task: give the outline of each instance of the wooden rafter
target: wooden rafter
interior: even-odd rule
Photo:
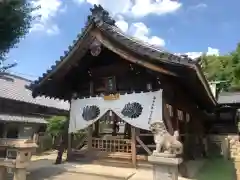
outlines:
[[[150,155],[152,154],[152,151],[146,146],[148,145],[145,145],[139,137],[140,136],[136,136],[136,140],[146,152]]]

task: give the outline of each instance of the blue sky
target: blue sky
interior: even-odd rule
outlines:
[[[41,18],[34,23],[30,33],[18,44],[18,48],[11,50],[9,54],[9,61],[18,61],[18,66],[11,70],[12,72],[26,77],[31,79],[35,79],[48,69],[59,58],[76,37],[83,26],[89,13],[89,8],[95,3],[101,4],[105,8],[114,16],[117,21],[117,25],[128,34],[148,43],[154,44],[167,50],[174,53],[186,53],[191,56],[195,57],[203,52],[211,54],[224,54],[234,49],[239,41],[240,23],[239,19],[240,15],[239,8],[240,4],[239,0],[224,1],[214,0],[126,0],[48,0],[34,0],[33,3],[42,7],[36,14],[42,14]]]

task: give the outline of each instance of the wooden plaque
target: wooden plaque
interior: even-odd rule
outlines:
[[[116,100],[120,98],[120,94],[112,94],[104,96],[104,100]]]

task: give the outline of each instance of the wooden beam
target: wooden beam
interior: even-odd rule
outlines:
[[[136,152],[137,154],[136,149],[136,128],[132,126],[131,127],[131,147],[132,161],[133,167],[135,167],[136,169],[137,165],[137,158],[136,154],[137,156]]]
[[[136,136],[136,139],[137,141],[146,152],[150,155],[152,154],[151,150],[146,146],[148,145],[145,145],[139,137],[140,136]]]
[[[145,145],[149,148],[156,148],[156,145],[152,144],[148,145]],[[136,145],[136,147],[141,148],[143,146],[139,145]]]
[[[84,143],[87,139],[89,137],[85,136],[84,136],[76,147],[76,149],[80,149],[80,148]]]
[[[99,30],[94,30],[90,32],[93,36],[94,36],[106,47],[113,52],[117,54],[126,60],[127,60],[135,64],[137,64],[141,66],[145,67],[154,71],[156,71],[165,74],[173,76],[178,76],[177,74],[169,71],[161,67],[155,65],[151,63],[147,62],[144,60],[140,58],[137,58],[130,53],[123,50],[119,48],[116,48],[115,45],[106,38],[104,37],[103,36]]]
[[[68,141],[67,154],[67,160],[70,160],[72,153],[72,133],[68,133]]]
[[[91,124],[88,128],[87,141],[88,139],[87,143],[87,146],[88,150],[92,150],[92,126]]]
[[[70,119],[71,121],[70,116],[71,109],[71,105],[70,103],[70,107],[68,115],[68,125],[67,136],[68,134],[67,143],[67,160],[70,160],[72,153],[72,133],[69,133]]]

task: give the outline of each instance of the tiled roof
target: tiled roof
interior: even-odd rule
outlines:
[[[32,91],[27,87],[30,85],[31,81],[28,80],[14,75],[6,74],[1,74],[0,77],[0,98],[2,98],[14,100],[42,106],[54,108],[64,110],[69,110],[69,103],[63,101],[51,99],[47,97],[39,97],[33,98],[32,95]]]
[[[198,76],[198,83],[200,82],[204,90],[204,92],[209,100],[210,100],[212,105],[216,106],[216,101],[205,78],[197,61],[192,59],[187,56],[182,56],[173,54],[168,52],[164,50],[150,45],[127,35],[122,32],[115,24],[115,20],[110,17],[108,12],[101,7],[94,5],[94,8],[91,9],[91,15],[89,16],[85,26],[84,27],[77,37],[64,53],[55,64],[40,77],[30,85],[33,90],[34,88],[33,95],[37,97],[40,93],[36,90],[42,85],[40,84],[52,79],[54,73],[63,67],[68,60],[72,56],[74,51],[77,51],[81,45],[82,53],[88,48],[83,48],[81,43],[84,42],[83,39],[88,37],[88,32],[92,29],[97,28],[106,36],[110,39],[131,52],[132,52],[141,56],[147,61],[151,61],[151,63],[155,63],[159,65],[165,65],[170,67],[171,71],[177,71],[183,67],[182,70],[186,67],[195,71],[193,74]],[[187,74],[181,75],[182,76],[191,76]]]
[[[45,118],[36,117],[28,116],[30,117],[26,116],[11,115],[7,114],[0,114],[0,121],[15,122],[33,123],[44,124],[45,124],[48,122],[43,119]]]
[[[223,92],[219,94],[218,101],[219,104],[229,104],[240,103],[240,92]]]
[[[73,40],[72,45],[68,46],[68,50],[64,51],[64,55],[60,56],[59,60],[55,61],[55,65],[51,66],[51,68],[44,73],[37,80],[32,83],[32,88],[39,83],[54,70],[59,65],[69,56],[69,53],[77,47],[79,42],[83,39],[84,36],[88,31],[92,27],[96,26],[103,31],[109,35],[114,39],[119,42],[123,45],[141,55],[156,59],[162,62],[164,61],[170,63],[174,63],[188,65],[195,64],[197,61],[192,59],[187,56],[181,56],[170,53],[157,47],[144,42],[133,37],[131,37],[122,32],[120,28],[115,25],[115,20],[111,17],[107,11],[103,9],[100,5],[98,6],[94,5],[94,8],[90,9],[92,14],[88,16],[88,19],[85,25],[77,36],[76,40]]]

